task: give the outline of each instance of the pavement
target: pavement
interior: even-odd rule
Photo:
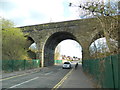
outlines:
[[[80,65],[79,63],[77,69],[74,68],[74,66],[71,70],[71,72],[64,81],[64,83],[63,81],[59,87],[60,88],[95,88],[94,85],[94,84],[89,76],[84,73],[82,67],[81,63]],[[24,74],[28,73],[32,73],[40,71],[42,68],[37,68],[35,69],[27,70],[14,72],[10,73],[4,73],[0,74],[0,79],[8,78],[11,77]]]
[[[71,73],[67,78],[62,84],[59,88],[95,88],[95,86],[93,85],[95,85],[93,81],[92,82],[92,78],[89,78],[91,77],[87,75],[83,72],[82,65],[80,64],[78,64],[78,66],[75,70],[74,66],[73,69]]]

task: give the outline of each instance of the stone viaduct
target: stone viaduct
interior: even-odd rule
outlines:
[[[28,33],[28,36],[26,37],[32,38],[37,45],[38,51],[36,54],[36,58],[37,58],[43,61],[41,61],[42,67],[52,65],[54,64],[54,52],[57,45],[62,41],[68,39],[74,40],[78,42],[81,46],[82,48],[83,60],[88,59],[90,58],[89,49],[89,47],[93,41],[99,38],[100,38],[101,34],[104,36],[103,34],[103,30],[99,21],[95,18],[90,18],[88,19],[84,19],[68,21],[61,22],[51,23],[36,25],[26,26],[20,27],[24,33]]]

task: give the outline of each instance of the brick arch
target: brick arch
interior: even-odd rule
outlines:
[[[94,34],[89,45],[89,51],[90,53],[90,48],[91,44],[97,40],[98,39],[105,37],[104,33],[105,32],[101,30],[101,31],[94,33]]]
[[[53,34],[47,39],[47,40],[44,47],[44,66],[53,65],[54,63],[54,52],[56,47],[60,42],[64,40],[69,39],[77,41],[75,35],[74,37],[71,33],[67,32],[57,32]]]
[[[27,48],[29,48],[34,42],[35,44],[35,40],[33,39],[34,38],[28,35],[25,35],[25,36],[27,39]],[[31,50],[28,49],[27,52],[28,56],[32,59],[36,59],[36,53],[31,51]]]
[[[98,39],[101,38],[105,37],[104,33],[105,32],[101,30],[101,31],[94,33],[94,34],[91,40],[90,45],[93,44],[91,43]]]
[[[28,42],[29,40],[31,45],[33,43],[36,41],[33,39],[33,37],[26,35],[25,36],[27,39]]]
[[[40,59],[42,63],[42,68],[45,64],[46,67],[49,63],[50,65],[54,64],[52,62],[48,63],[45,63],[45,62],[53,59],[54,53],[53,53],[55,48],[59,42],[60,43],[62,40],[71,39],[80,42],[80,44],[82,48],[82,59],[85,60],[90,58],[89,49],[90,44],[95,40],[101,37],[98,37],[100,32],[103,31],[99,21],[98,22],[97,18],[88,18],[90,19],[86,19],[74,20],[61,22],[49,23],[44,24],[32,25],[28,26],[20,27],[25,34],[27,33],[28,34],[32,36],[32,37],[37,43],[38,50],[37,55],[38,59]]]

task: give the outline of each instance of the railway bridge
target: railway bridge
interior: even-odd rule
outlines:
[[[41,63],[42,67],[52,65],[54,64],[54,52],[57,45],[62,41],[68,39],[74,40],[78,42],[81,46],[82,48],[83,60],[88,59],[90,58],[89,49],[90,46],[93,41],[94,43],[94,41],[102,36],[104,37],[103,30],[100,23],[97,18],[89,18],[87,19],[83,19],[68,21],[60,22],[50,23],[35,25],[26,26],[20,27],[24,33],[27,33],[27,37],[32,41],[36,43],[38,50],[38,52],[36,54],[36,58],[41,60]]]

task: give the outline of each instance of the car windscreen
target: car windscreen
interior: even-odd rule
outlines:
[[[68,62],[64,62],[64,64],[71,64]]]

